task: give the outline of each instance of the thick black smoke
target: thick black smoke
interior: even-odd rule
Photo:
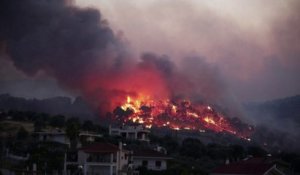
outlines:
[[[1,0],[0,3],[0,39],[6,44],[6,49],[17,68],[29,75],[33,75],[40,71],[43,71],[57,78],[60,82],[64,81],[64,84],[71,85],[78,82],[85,74],[95,68],[104,70],[116,66],[120,65],[122,45],[101,15],[98,10],[92,9],[80,9],[71,5],[67,1],[61,0]]]
[[[158,56],[155,54],[144,54],[139,61],[134,62],[127,54],[127,49],[121,40],[111,29],[103,18],[98,10],[89,8],[85,9],[76,7],[65,0],[0,0],[0,42],[4,43],[6,53],[8,54],[16,68],[31,76],[35,75],[39,72],[43,72],[55,78],[62,86],[80,93],[94,106],[110,106],[109,101],[119,94],[119,96],[125,96],[133,90],[137,91],[141,89],[148,90],[149,86],[160,95],[167,95],[172,98],[185,98],[195,101],[207,101],[211,103],[221,100],[225,90],[224,86],[217,68],[208,64],[203,58],[195,57],[191,57],[184,59],[182,63],[177,67],[168,56]],[[139,86],[130,85],[137,83]],[[153,80],[144,80],[148,78]]]

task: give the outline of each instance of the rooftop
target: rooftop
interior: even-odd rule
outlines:
[[[219,167],[212,171],[214,172],[211,173],[222,174],[243,174],[260,175],[264,174],[267,171],[274,166],[274,165],[273,161],[270,161],[270,159],[260,158],[249,158],[251,159],[241,161],[239,162],[232,163],[225,165]]]
[[[132,124],[130,125],[115,126],[110,126],[110,129],[115,130],[149,130],[147,129],[141,125],[139,124]]]

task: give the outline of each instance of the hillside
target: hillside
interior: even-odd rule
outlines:
[[[300,144],[299,139],[300,141],[300,95],[269,101],[258,103],[249,103],[244,106],[246,115],[254,122],[256,126],[254,135],[252,136],[253,140],[264,145],[266,149],[277,149],[279,152],[281,149],[299,152]]]
[[[289,97],[286,98],[269,101],[258,103],[249,103],[245,105],[245,109],[248,115],[252,116],[250,117],[263,118],[270,117],[277,120],[291,120],[299,124],[300,124],[300,95]]]
[[[14,97],[8,94],[3,94],[1,95],[0,96],[0,110],[11,110],[26,111],[30,111],[43,113],[54,114],[52,115],[60,114],[73,116],[85,118],[91,118],[95,115],[94,114],[90,107],[86,104],[82,98],[78,97],[72,102],[72,99],[67,97],[58,97],[43,99],[27,99],[19,97]]]

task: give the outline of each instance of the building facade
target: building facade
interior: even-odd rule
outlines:
[[[126,174],[128,170],[128,163],[130,152],[123,149],[121,144],[118,146],[112,144],[106,143],[96,143],[91,145],[83,147],[78,150],[77,155],[75,153],[71,154],[67,154],[65,160],[65,167],[64,167],[66,174],[73,174],[79,171],[85,175],[119,175]]]
[[[150,141],[148,137],[150,131],[142,126],[143,125],[140,125],[136,126],[129,126],[113,127],[109,126],[109,135],[116,136],[120,136],[127,139],[132,140],[136,140],[149,142]]]
[[[62,144],[66,144],[68,145],[70,144],[70,140],[69,139],[66,135],[65,132],[61,131],[44,131],[42,132],[35,132],[33,133],[33,137],[37,139],[39,141],[46,142],[44,141],[49,142],[49,141],[52,142],[57,142]]]
[[[162,153],[158,152],[154,150],[136,150],[138,151],[133,151],[132,159],[133,161],[133,167],[134,169],[138,169],[140,167],[144,167],[148,169],[148,170],[161,171],[166,170],[167,168],[167,160],[169,160],[171,158],[166,155]]]

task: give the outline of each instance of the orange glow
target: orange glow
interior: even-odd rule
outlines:
[[[180,130],[180,128],[179,127],[175,127],[172,129],[176,130]]]
[[[166,99],[170,96],[170,92],[165,80],[161,74],[157,69],[150,67],[145,68],[140,66],[126,68],[126,70],[119,71],[109,74],[104,74],[101,72],[94,72],[92,71],[81,80],[82,89],[84,89],[84,96],[90,101],[95,102],[95,104],[90,104],[93,106],[99,108],[104,112],[113,111],[116,106],[121,106],[125,109],[129,107],[136,106],[141,106],[143,102],[149,101],[151,96],[151,100],[161,100]],[[124,106],[124,103],[132,105],[130,106]]]
[[[93,107],[99,110],[100,116],[109,116],[113,121],[124,123],[138,123],[148,127],[164,127],[176,130],[186,129],[194,131],[211,130],[217,132],[227,132],[239,136],[247,137],[251,133],[252,129],[242,129],[249,127],[245,125],[242,127],[237,126],[240,122],[233,121],[219,113],[208,104],[194,104],[185,97],[192,94],[189,81],[184,81],[187,77],[183,75],[175,73],[172,77],[165,76],[165,72],[155,64],[155,60],[147,59],[137,64],[129,61],[129,66],[123,67],[121,66],[116,69],[115,64],[111,70],[90,69],[83,77],[78,77],[81,86],[74,90],[79,90],[89,103]],[[174,98],[177,94],[184,96],[180,99]],[[108,67],[103,67],[103,69],[111,69]]]
[[[205,132],[203,128],[217,132],[227,132],[242,138],[246,138],[249,132],[240,131],[238,132],[234,125],[222,115],[216,112],[209,106],[201,105],[193,106],[191,102],[186,100],[182,101],[172,102],[169,100],[154,100],[147,96],[139,94],[134,97],[128,95],[121,106],[124,111],[130,110],[133,112],[123,118],[124,121],[142,124],[147,128],[156,127],[167,127],[174,130],[196,130],[200,132]],[[246,127],[247,129],[252,127]]]
[[[190,116],[194,116],[192,117],[198,118],[199,117],[197,113],[192,112],[188,112],[186,113]]]
[[[172,105],[172,112],[175,113],[177,112],[177,107],[174,105]]]
[[[149,125],[145,125],[146,128],[150,129],[152,126],[150,123]]]
[[[214,124],[216,124],[214,120],[208,117],[206,117],[205,116],[204,121],[208,123],[216,125]]]

